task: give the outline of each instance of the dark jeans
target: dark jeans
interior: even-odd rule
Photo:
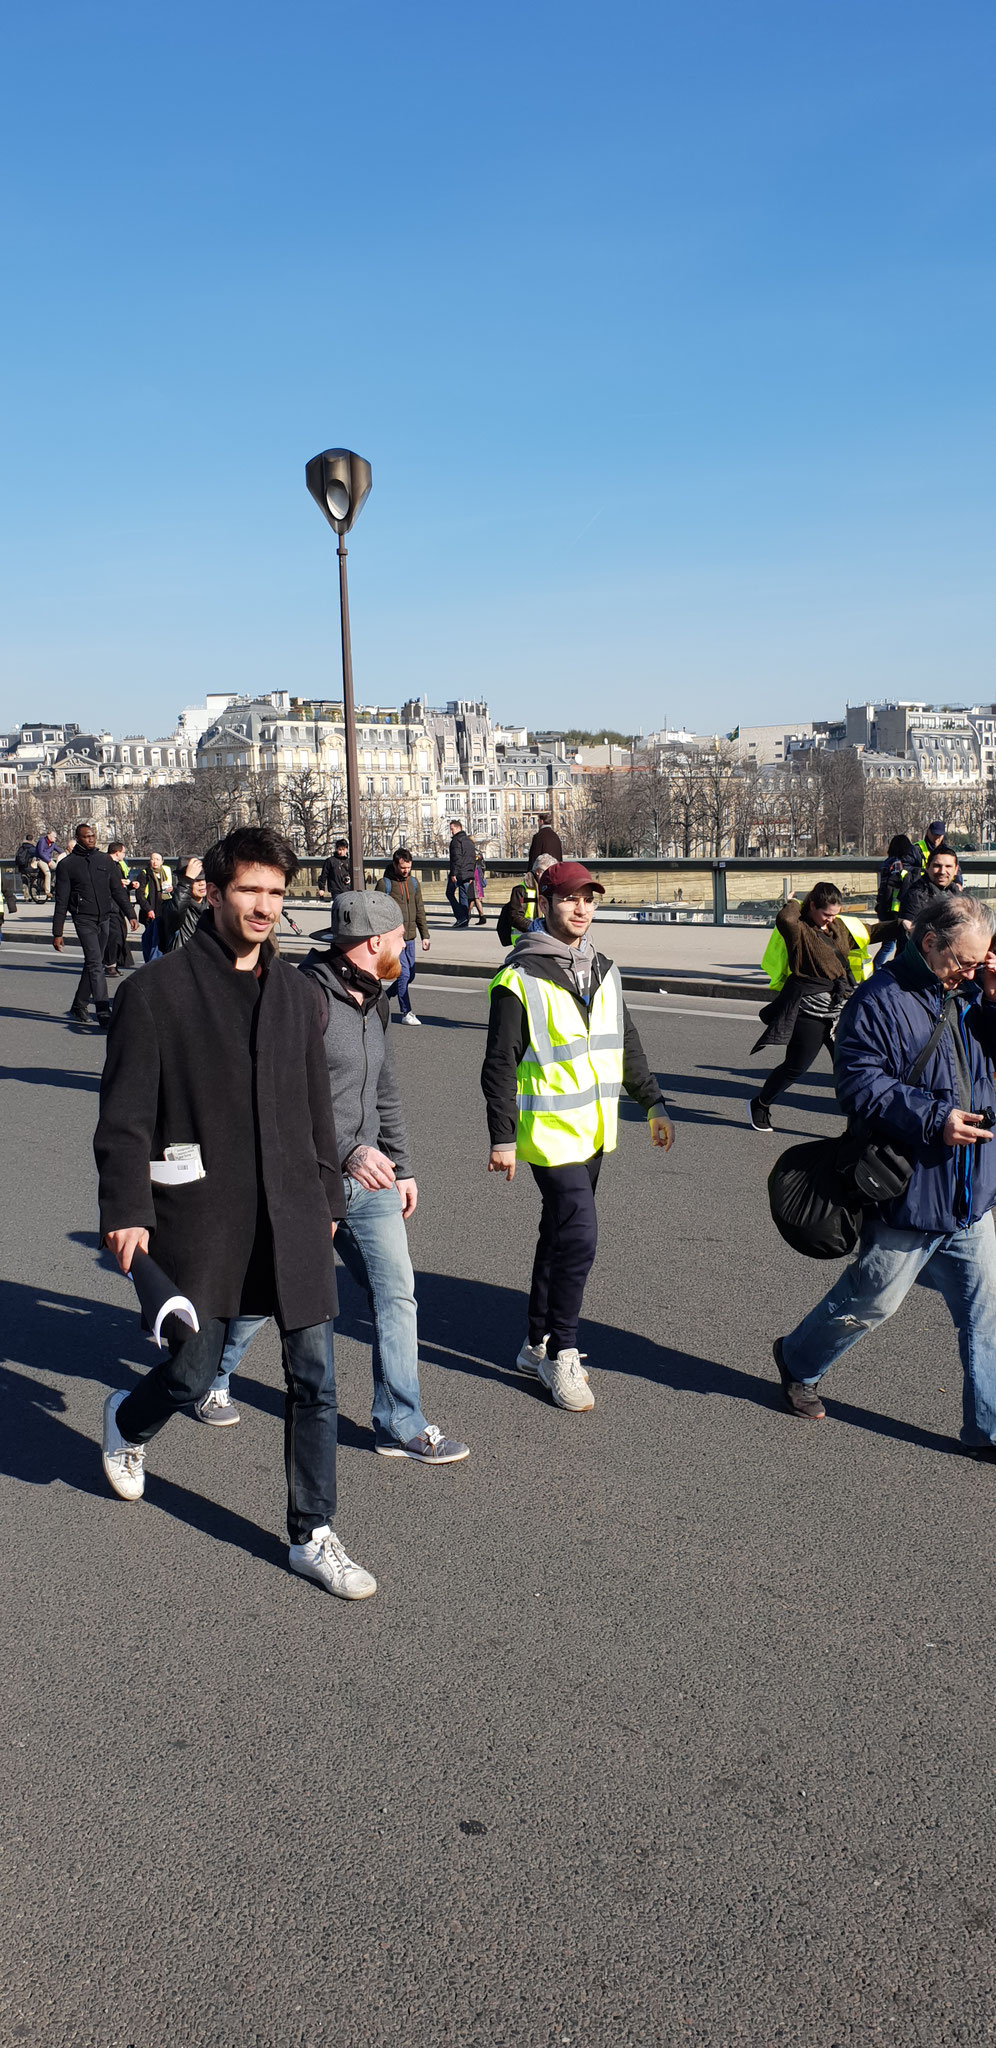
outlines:
[[[457,925],[463,927],[470,923],[470,899],[473,894],[473,881],[459,881],[452,873],[448,880],[446,891]]]
[[[111,912],[108,938],[104,954],[105,967],[120,967],[128,965],[128,955],[127,940],[128,926],[122,913],[115,908]]]
[[[812,1016],[799,1012],[782,1064],[771,1071],[757,1099],[767,1107],[812,1065],[824,1044],[831,1045],[826,1017]]]
[[[282,1333],[282,1355],[286,1383],[284,1440],[288,1493],[287,1529],[291,1543],[307,1542],[315,1528],[335,1522],[337,1414],[332,1321]],[[122,1403],[115,1419],[125,1441],[147,1444],[177,1410],[196,1402],[208,1391],[218,1371],[228,1326],[225,1319],[208,1319],[196,1335],[170,1317],[166,1325],[170,1356],[160,1361]]]
[[[110,916],[99,920],[79,917],[73,920],[84,958],[84,966],[73,1001],[73,1008],[85,1011],[92,996],[99,1017],[110,1012],[104,961],[110,930]]]
[[[548,1354],[575,1347],[585,1284],[595,1258],[597,1239],[595,1194],[603,1156],[600,1151],[583,1163],[552,1167],[530,1167],[542,1197],[542,1209],[528,1305],[528,1340],[535,1345],[548,1337]]]
[[[404,1016],[410,1012],[412,1005],[408,990],[415,971],[415,941],[408,941],[403,946],[400,961],[400,973],[396,987],[400,1013]]]

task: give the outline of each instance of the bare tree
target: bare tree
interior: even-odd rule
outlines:
[[[0,846],[5,858],[12,857],[19,844],[26,840],[36,841],[40,835],[42,820],[34,792],[18,789],[0,793]]]
[[[814,769],[820,792],[820,828],[823,851],[841,856],[846,850],[861,850],[864,834],[865,780],[859,757],[853,749],[843,748],[838,750],[820,752],[814,756]]]

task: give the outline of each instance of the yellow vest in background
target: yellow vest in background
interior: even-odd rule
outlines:
[[[870,952],[870,935],[864,923],[854,915],[838,913],[838,919],[845,927],[854,942],[849,952],[848,963],[856,984],[870,977],[874,968]],[[774,992],[778,993],[789,977],[789,968],[786,941],[777,927],[771,933],[762,958],[762,967]]]
[[[512,965],[503,969],[492,981],[489,992],[504,986],[517,996],[526,1012],[530,1039],[516,1075],[517,1114],[516,1157],[532,1165],[553,1166],[584,1162],[599,1150],[611,1151],[617,1144],[618,1104],[623,1078],[623,998],[618,969],[613,965],[590,1001],[587,1032],[573,996],[555,984],[523,973]]]

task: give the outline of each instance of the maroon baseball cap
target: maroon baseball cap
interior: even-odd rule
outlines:
[[[542,893],[562,892],[569,893],[590,887],[599,895],[606,894],[603,885],[596,881],[586,867],[580,863],[560,861],[545,870],[540,879],[539,888]]]

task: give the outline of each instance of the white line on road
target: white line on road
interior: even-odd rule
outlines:
[[[757,1022],[757,1012],[751,1007],[736,1011],[721,1011],[716,1008],[692,1009],[681,1007],[676,1003],[635,1003],[627,1000],[627,1008],[631,1011],[733,1021]],[[430,981],[420,974],[416,979],[415,986],[431,992],[476,995],[485,992],[478,982],[445,981]]]

